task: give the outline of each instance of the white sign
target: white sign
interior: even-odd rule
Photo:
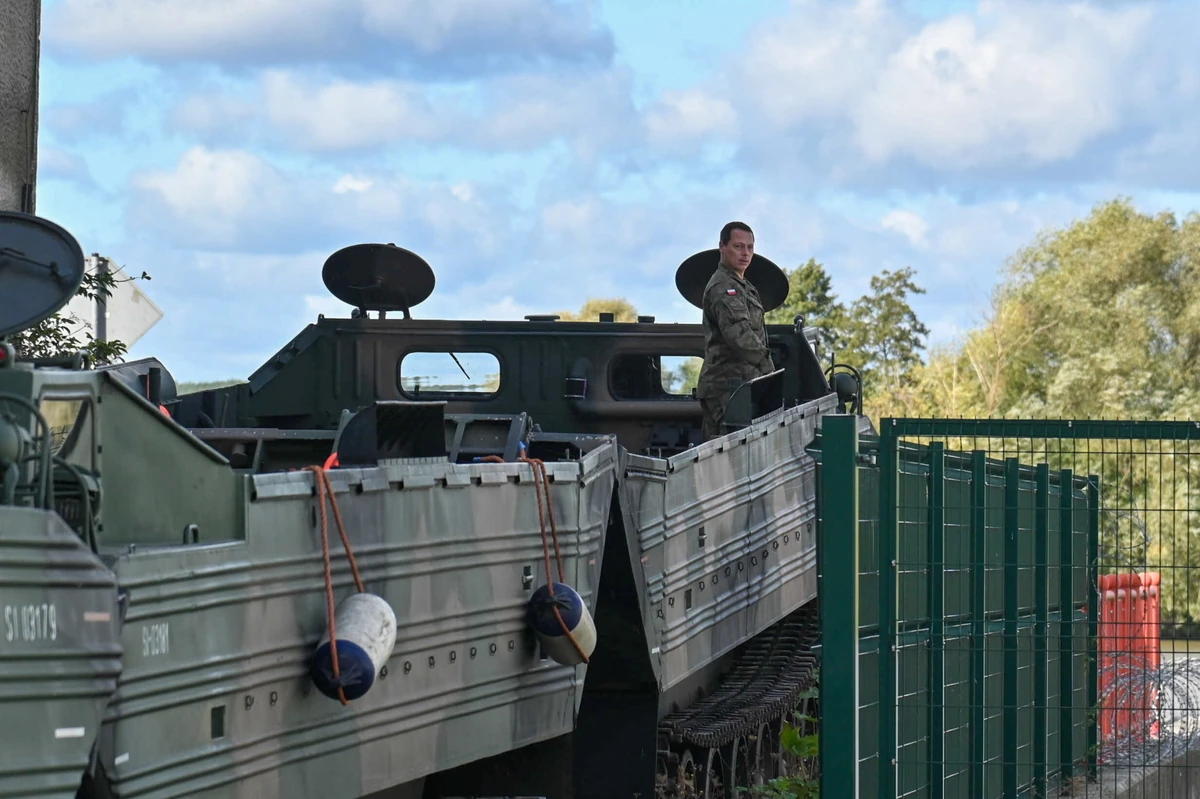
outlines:
[[[105,339],[121,341],[129,349],[160,321],[164,313],[141,289],[143,282],[139,279],[132,279],[123,267],[104,256],[87,256],[85,269],[90,273],[97,273],[100,259],[106,260],[109,271],[118,282],[107,299]],[[60,311],[64,316],[72,314],[88,326],[88,330],[95,337],[98,326],[98,315],[101,311],[99,303],[82,296],[76,296]]]

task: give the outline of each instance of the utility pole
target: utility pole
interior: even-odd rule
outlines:
[[[0,0],[0,211],[35,213],[37,156],[40,45],[41,0]]]

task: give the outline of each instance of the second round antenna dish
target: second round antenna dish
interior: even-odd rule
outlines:
[[[415,253],[393,244],[370,244],[350,245],[337,251],[326,260],[322,272],[322,279],[328,290],[338,299],[363,311],[401,311],[408,319],[410,310],[428,298],[432,293],[436,282],[434,272],[427,262]]]
[[[715,248],[697,253],[685,260],[678,268],[676,274],[676,286],[683,297],[692,305],[702,309],[704,290],[709,280],[717,269],[720,261],[720,251]],[[770,312],[784,303],[791,288],[786,273],[777,265],[762,255],[754,254],[744,276],[758,291],[763,304],[764,312]]]
[[[73,236],[57,224],[33,215],[16,212],[0,212],[0,337],[32,328],[60,310],[76,295],[84,277],[85,259],[81,247]]]

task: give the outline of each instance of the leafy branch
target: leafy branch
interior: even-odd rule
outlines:
[[[737,792],[756,799],[821,799],[821,781],[819,769],[820,740],[817,730],[818,718],[795,710],[792,723],[784,722],[780,735],[781,756],[779,762],[782,775],[752,788],[738,787]],[[814,684],[799,696],[800,700],[819,700],[819,670],[813,674]]]
[[[32,328],[9,336],[8,340],[23,359],[60,357],[82,351],[88,363],[95,365],[109,365],[124,359],[128,347],[117,339],[96,339],[91,330],[91,324],[72,313],[64,313],[60,310]],[[85,271],[81,284],[76,293],[94,303],[101,298],[108,300],[118,284],[135,280],[151,280],[145,271],[138,277],[119,278],[107,270],[99,271]]]

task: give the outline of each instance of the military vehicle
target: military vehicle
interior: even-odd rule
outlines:
[[[126,600],[120,682],[110,698],[80,797],[431,797],[525,795],[552,797],[733,796],[733,788],[770,776],[780,725],[811,680],[817,622],[815,437],[823,415],[860,410],[861,385],[851,372],[823,369],[802,321],[769,328],[776,372],[740,387],[727,413],[728,434],[702,442],[699,406],[671,359],[683,364],[704,354],[701,325],[614,321],[563,322],[551,315],[501,322],[421,320],[411,312],[434,291],[433,269],[414,253],[391,244],[349,246],[327,259],[322,276],[331,292],[355,309],[346,319],[317,318],[242,384],[180,396],[164,365],[153,359],[94,370],[15,364],[0,371],[0,390],[34,400],[60,394],[80,403],[73,434],[80,473],[104,493],[70,521],[92,543]],[[786,299],[787,281],[779,267],[757,255],[748,273],[770,311]],[[686,260],[676,274],[677,287],[694,305],[717,260],[713,249]]]
[[[122,669],[121,604],[116,579],[97,554],[94,517],[102,505],[100,487],[91,468],[91,444],[83,430],[88,421],[79,391],[64,385],[40,390],[32,385],[33,370],[14,367],[15,353],[11,345],[0,343],[0,538],[0,786],[0,797],[73,796],[88,763],[106,703],[115,690]],[[76,240],[55,224],[22,214],[0,212],[0,338],[32,327],[62,308],[83,282],[84,257]]]

